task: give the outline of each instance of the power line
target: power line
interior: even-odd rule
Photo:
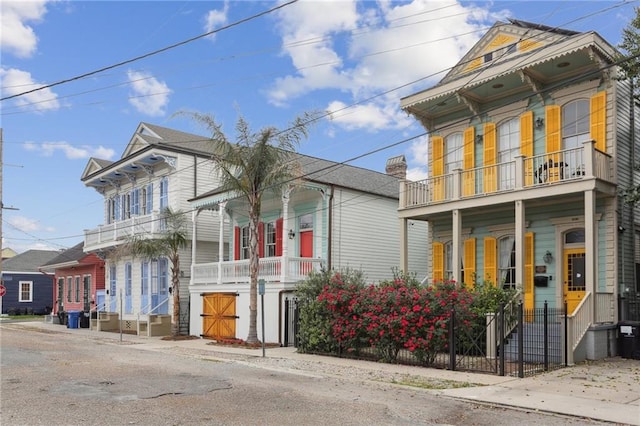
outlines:
[[[0,98],[0,101],[6,100],[18,97],[38,91],[81,79],[112,69],[147,58],[195,41],[253,20],[283,8],[297,2],[299,0],[292,0],[267,10],[216,29],[154,51],[114,64],[73,77],[62,80],[23,92],[16,94]]]

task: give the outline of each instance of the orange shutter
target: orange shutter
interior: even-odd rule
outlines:
[[[492,237],[484,237],[484,266],[485,280],[492,283],[495,287],[498,283],[497,262],[497,242],[496,238]]]
[[[495,192],[497,189],[497,169],[496,165],[497,157],[497,152],[496,141],[497,143],[496,127],[495,123],[486,123],[484,126],[484,134],[483,138],[484,144],[483,159],[485,168],[484,169],[484,193]]]
[[[440,201],[444,199],[444,179],[442,176],[444,173],[444,138],[440,136],[431,136],[432,154],[432,165],[433,187],[433,201]]]
[[[433,270],[432,275],[433,277],[432,282],[443,281],[444,271],[444,245],[439,242],[434,242],[432,246],[433,248],[433,252],[432,256],[433,264],[432,268]]]
[[[595,148],[605,153],[607,149],[606,142],[606,117],[607,113],[606,92],[602,91],[591,97],[590,104],[590,136],[595,142]]]
[[[562,149],[561,138],[561,108],[557,105],[551,105],[546,107],[546,117],[545,121],[546,125],[546,152],[551,153],[559,151]],[[546,166],[546,173],[542,174],[545,176],[544,180],[548,182],[554,182],[560,179],[559,167],[560,161],[560,154],[555,154],[545,157],[546,164],[542,167]]]
[[[523,290],[524,296],[524,310],[530,310],[534,309],[535,300],[534,299],[534,272],[535,268],[534,263],[534,233],[532,232],[525,233],[524,250],[524,286]]]
[[[533,166],[534,144],[533,121],[533,111],[524,112],[520,117],[520,135],[521,139],[520,144],[520,151],[521,155],[525,156],[524,163],[524,186],[532,186],[534,182]]]
[[[474,144],[475,138],[475,131],[474,127],[470,127],[465,130],[463,136],[463,174],[462,176],[463,196],[468,196],[475,195],[476,192],[475,187],[475,170],[473,170],[475,166],[475,148]]]
[[[476,238],[470,238],[464,241],[464,259],[463,282],[467,287],[472,288],[475,286],[476,258]]]

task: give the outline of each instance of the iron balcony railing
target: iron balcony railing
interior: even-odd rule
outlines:
[[[458,200],[557,184],[584,179],[593,178],[614,182],[611,156],[595,149],[593,141],[588,141],[581,147],[528,157],[519,156],[512,161],[465,170],[460,170],[414,182],[404,181],[400,183],[400,208],[405,209]]]

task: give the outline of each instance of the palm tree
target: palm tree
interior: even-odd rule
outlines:
[[[173,299],[173,310],[171,331],[173,336],[180,335],[180,262],[179,251],[187,246],[188,242],[187,237],[187,222],[184,213],[180,211],[174,211],[167,206],[161,213],[162,230],[158,238],[148,238],[143,235],[135,235],[128,238],[125,244],[119,249],[120,255],[126,254],[145,259],[155,259],[161,257],[167,257],[171,263],[171,287]]]
[[[265,127],[254,134],[241,116],[236,123],[236,143],[231,143],[223,132],[221,127],[210,114],[189,113],[193,118],[205,126],[212,134],[211,139],[215,143],[212,158],[220,170],[222,188],[231,194],[237,194],[247,202],[249,219],[250,295],[250,310],[248,335],[246,340],[249,344],[258,342],[257,329],[257,289],[259,266],[258,235],[258,225],[260,220],[262,196],[267,191],[278,193],[300,175],[300,167],[294,158],[295,149],[303,137],[308,137],[308,127],[316,114],[308,113],[294,119],[289,128],[281,131],[273,127]]]

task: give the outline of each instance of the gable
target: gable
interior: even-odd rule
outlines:
[[[101,160],[94,158],[90,158],[82,174],[81,179],[85,178],[85,177],[97,172],[101,170],[105,167],[111,164],[113,162],[106,160]]]
[[[149,138],[153,139],[161,139],[159,135],[153,131],[144,123],[140,123],[139,125],[122,155],[121,158],[125,158],[145,148],[151,144],[145,139]]]
[[[442,81],[443,83],[486,66],[507,60],[527,52],[552,44],[570,37],[574,32],[556,29],[536,24],[532,24],[521,21],[512,20],[508,23],[499,22],[493,25],[480,40],[458,63],[445,77]]]

